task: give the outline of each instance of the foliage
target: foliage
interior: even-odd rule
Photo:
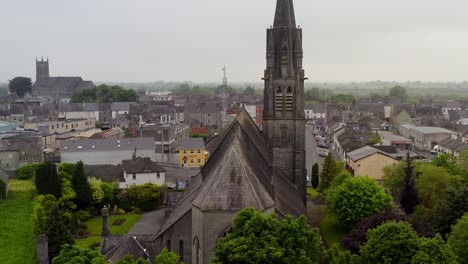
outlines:
[[[107,262],[105,256],[101,255],[98,251],[91,250],[91,249],[76,245],[64,244],[58,256],[52,259],[52,264],[60,264],[79,263],[100,264],[106,264]]]
[[[45,233],[47,228],[46,223],[47,217],[49,213],[52,206],[57,204],[57,199],[52,195],[48,194],[46,195],[38,195],[34,200],[33,208],[31,216],[31,220],[35,235],[38,236]]]
[[[414,168],[411,157],[409,151],[407,154],[407,160],[405,170],[405,177],[404,177],[402,190],[400,198],[400,204],[403,209],[407,214],[411,214],[415,211],[415,207],[420,203],[418,191],[415,186],[415,179],[416,177],[414,173]]]
[[[161,202],[162,196],[160,187],[152,183],[148,183],[141,185],[134,185],[129,188],[127,194],[128,196],[128,200],[132,202],[134,206],[139,208],[143,211],[149,211],[155,209]]]
[[[331,214],[325,210],[325,215],[321,221],[320,224],[320,230],[325,241],[327,245],[331,245],[335,243],[339,243],[345,236],[348,232],[348,230],[341,225],[338,221],[336,216],[332,214]]]
[[[455,186],[450,186],[441,196],[434,206],[430,213],[428,220],[431,226],[435,232],[438,232],[443,235],[450,233],[451,227],[453,225],[463,216],[465,212],[468,212],[468,185],[464,185],[459,187]]]
[[[340,245],[336,243],[335,242],[329,249],[325,251],[325,263],[332,264],[357,264],[362,263],[360,257],[360,256],[351,253],[350,251],[341,249]]]
[[[400,86],[396,86],[392,88],[391,88],[389,92],[389,95],[392,96],[399,98],[402,102],[406,101],[408,97],[407,92],[405,88]]]
[[[48,240],[49,258],[52,259],[60,253],[62,245],[67,244],[73,244],[74,242],[69,232],[63,222],[62,218],[62,214],[57,204],[53,204],[50,209],[46,221],[46,233]]]
[[[442,167],[438,167],[430,164],[420,164],[416,169],[416,173],[420,175],[416,180],[416,187],[419,193],[424,206],[425,207],[432,207],[436,201],[438,201],[440,197],[452,183],[453,183],[460,179],[448,173],[446,169]]]
[[[350,250],[354,253],[359,253],[359,248],[367,242],[367,234],[368,230],[372,229],[377,227],[383,223],[390,220],[401,221],[406,221],[407,219],[406,215],[403,214],[388,206],[380,213],[377,213],[365,218],[358,223],[355,227],[341,242],[344,247]]]
[[[23,77],[16,77],[9,81],[9,82],[8,86],[10,93],[16,93],[18,97],[23,98],[25,94],[33,92],[32,91],[32,83],[31,78]]]
[[[319,184],[319,166],[316,162],[312,167],[311,176],[311,183],[313,188],[317,188]]]
[[[6,199],[7,195],[6,183],[1,180],[0,181],[0,200],[2,200]]]
[[[100,186],[104,194],[104,196],[102,202],[105,204],[110,205],[114,197],[114,195],[115,191],[119,188],[114,184],[105,182],[101,182],[101,186]]]
[[[434,238],[430,239],[426,238],[422,238],[420,241],[419,251],[412,257],[411,264],[438,264],[442,263],[447,264],[457,264],[456,257],[452,250],[449,246],[445,244],[441,236],[438,233]]]
[[[365,217],[378,212],[387,204],[391,203],[392,199],[375,181],[367,177],[357,177],[355,178],[346,178],[341,185],[329,190],[327,194],[327,201],[330,212],[336,215],[340,224],[351,230],[356,223]]]
[[[332,156],[331,151],[327,156],[324,161],[323,167],[320,176],[320,180],[319,189],[322,191],[328,189],[335,176],[337,172],[336,162]]]
[[[10,179],[10,186],[8,200],[0,200],[0,228],[1,232],[0,239],[0,255],[1,263],[35,263],[35,254],[36,246],[35,236],[33,232],[33,226],[31,222],[31,218],[33,203],[32,198],[34,194],[34,186],[32,182],[23,180]]]
[[[334,178],[330,185],[330,189],[337,187],[343,183],[346,179],[354,177],[347,171],[342,171]]]
[[[298,220],[288,216],[281,221],[274,215],[265,215],[252,208],[245,208],[235,218],[233,224],[233,231],[224,238],[219,241],[215,249],[213,263],[221,263],[225,264],[234,263],[238,264],[247,263],[319,263],[321,255],[320,240],[320,235],[316,229],[311,229],[306,220],[302,215]]]
[[[419,248],[419,238],[409,223],[403,222],[388,221],[374,229],[369,230],[367,236],[368,242],[361,248],[360,252],[364,263],[392,263],[405,264],[410,263],[411,259],[415,255]]]
[[[312,187],[307,187],[307,198],[310,199],[315,199],[319,194],[317,190]]]
[[[59,172],[63,172],[69,174],[67,175],[72,175],[75,168],[75,164],[69,163],[60,163],[58,166],[58,168]]]
[[[155,262],[157,264],[179,264],[179,263],[183,264],[183,262],[180,262],[180,256],[178,256],[175,252],[171,251],[170,251],[166,248],[165,247],[157,257],[156,255]]]
[[[255,95],[255,91],[254,87],[250,86],[247,86],[243,93],[245,95],[251,96]]]
[[[307,90],[306,90],[304,95],[305,101],[314,101],[318,102],[322,101],[322,97],[320,92],[320,88],[315,87]]]
[[[453,251],[457,256],[458,261],[462,264],[467,264],[468,262],[468,212],[463,217],[459,219],[457,223],[452,227],[452,231],[448,238],[447,242]]]
[[[85,89],[76,92],[72,97],[72,102],[77,103],[89,103],[96,102],[100,103],[123,102],[135,102],[138,97],[137,92],[131,89],[126,89],[122,87],[118,86],[109,86],[104,84],[93,88]]]
[[[92,194],[93,204],[97,204],[102,202],[104,198],[105,195],[101,187],[102,181],[99,179],[92,177],[93,178],[88,178],[88,181],[92,191]]]
[[[74,201],[76,197],[76,193],[72,186],[71,175],[67,173],[64,171],[60,171],[58,176],[59,176],[61,183],[62,191],[62,195],[58,200],[59,206],[64,210],[74,210],[76,209],[76,205]]]
[[[135,259],[135,257],[131,255],[126,255],[125,257],[117,261],[116,264],[149,264],[150,262],[141,258],[137,259]]]
[[[442,167],[446,169],[450,174],[455,175],[461,175],[463,170],[456,158],[455,158],[449,154],[440,154],[432,160],[432,164],[438,167]]]
[[[345,171],[345,162],[343,161],[335,160],[336,168],[336,174],[338,174],[344,171]]]
[[[37,169],[40,164],[34,163],[33,164],[29,164],[21,167],[16,170],[16,174],[18,175],[18,179],[24,180],[28,180],[33,178],[35,175]]]
[[[73,170],[72,179],[72,185],[74,190],[78,194],[75,201],[78,209],[84,209],[90,207],[92,204],[93,199],[92,194],[92,190],[85,174],[83,164],[80,160],[75,166],[75,169]]]
[[[43,163],[45,164],[40,164],[37,168],[35,180],[37,190],[39,194],[50,194],[54,195],[57,199],[61,197],[62,193],[60,180],[57,174],[57,169],[55,164],[49,162]]]
[[[403,184],[405,176],[405,173],[406,161],[403,161],[393,166],[387,166],[384,168],[383,183],[384,188],[389,191],[389,192],[393,197],[394,199],[398,201],[401,196]]]
[[[459,167],[465,171],[465,173],[468,172],[468,149],[464,149],[459,153],[458,162]]]
[[[379,133],[375,132],[368,140],[368,145],[372,145],[381,144],[382,142],[381,138]]]

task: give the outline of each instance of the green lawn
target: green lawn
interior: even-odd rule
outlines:
[[[312,199],[316,198],[319,194],[319,192],[315,189],[312,187],[307,187],[307,197],[308,199]]]
[[[338,222],[335,216],[332,215],[327,212],[325,212],[326,214],[320,224],[320,229],[322,233],[324,239],[329,246],[334,243],[338,243],[346,236],[347,232]]]
[[[110,233],[115,235],[115,234],[119,235],[126,234],[136,223],[140,219],[141,215],[137,214],[128,214],[124,215],[110,215],[109,220]],[[89,247],[94,243],[100,243],[101,239],[102,227],[102,217],[96,217],[86,222],[87,226],[87,231],[90,235],[89,237],[82,239],[75,239],[76,244]],[[120,225],[113,225],[113,223],[120,219],[126,220]]]
[[[0,261],[2,264],[31,263],[35,263],[35,238],[32,226],[31,219],[34,191],[34,185],[31,181],[17,180],[10,180],[10,186],[7,200],[0,200]]]

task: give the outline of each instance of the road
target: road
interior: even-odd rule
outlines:
[[[306,125],[305,137],[305,141],[306,159],[305,165],[307,172],[308,178],[311,174],[311,171],[313,164],[318,163],[319,165],[319,169],[321,170],[324,159],[318,155],[316,142],[314,137],[312,133],[313,129],[311,125]]]

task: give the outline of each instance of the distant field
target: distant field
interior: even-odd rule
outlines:
[[[31,263],[35,263],[35,239],[31,222],[32,206],[32,200],[34,193],[34,186],[32,182],[19,180],[10,180],[10,190],[7,200],[0,200],[0,263],[4,264]]]

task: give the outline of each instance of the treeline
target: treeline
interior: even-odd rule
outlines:
[[[180,84],[173,90],[173,94],[180,95],[186,94],[211,95],[216,95],[224,93],[224,86],[221,85],[215,88],[212,87],[200,86],[199,85],[191,86],[188,84]],[[227,92],[230,94],[256,95],[255,94],[261,95],[263,91],[261,90],[255,90],[255,88],[251,86],[247,86],[246,88],[234,88],[228,85]]]
[[[84,89],[75,93],[72,97],[72,102],[77,103],[100,103],[123,102],[134,102],[137,100],[138,96],[137,92],[131,89],[126,89],[122,87],[118,86],[109,86],[105,84],[89,89]]]

